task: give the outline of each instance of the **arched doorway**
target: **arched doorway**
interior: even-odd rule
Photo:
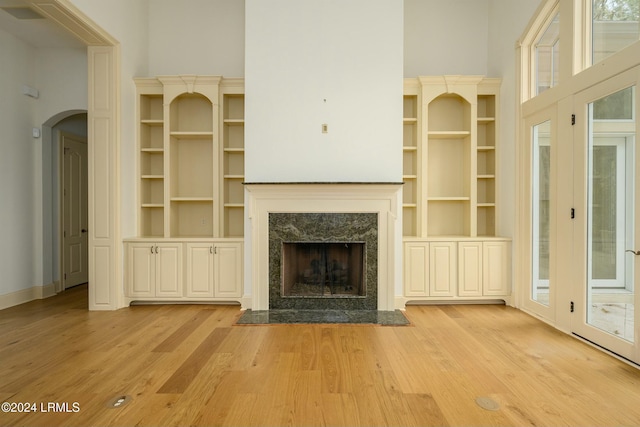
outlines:
[[[56,292],[64,291],[65,285],[64,248],[65,236],[64,228],[63,179],[65,168],[63,140],[67,138],[86,141],[88,133],[87,126],[87,110],[68,110],[57,114],[48,119],[42,126],[42,134],[43,142],[42,146],[43,224],[43,278],[45,283],[54,283]],[[78,255],[86,259],[87,255],[85,248]],[[80,187],[86,189],[88,184],[85,180]],[[83,161],[83,166],[86,171],[86,157]]]

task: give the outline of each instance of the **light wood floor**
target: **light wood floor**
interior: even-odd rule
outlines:
[[[132,307],[113,312],[88,312],[86,288],[77,288],[52,298],[0,311],[0,401],[41,405],[68,403],[70,412],[77,401],[79,412],[0,413],[0,425],[76,426],[253,425],[263,426],[486,425],[640,425],[640,371],[550,327],[515,309],[502,306],[416,306],[406,309],[413,326],[322,325],[233,326],[240,313],[237,307],[194,305]],[[501,406],[497,411],[484,410],[475,403],[477,397],[487,397]],[[122,394],[132,399],[118,409],[107,408],[107,403]]]

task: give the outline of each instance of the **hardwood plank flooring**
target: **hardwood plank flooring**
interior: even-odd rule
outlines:
[[[53,297],[0,311],[0,401],[18,404],[36,404],[36,413],[0,413],[1,426],[188,426],[365,426],[494,425],[498,426],[591,425],[640,425],[640,371],[509,306],[408,306],[406,313],[413,325],[400,327],[369,325],[233,325],[240,314],[238,307],[210,305],[160,305],[131,307],[113,312],[88,312],[86,287],[78,287]],[[475,400],[479,397],[489,398],[500,406],[496,411],[481,408]],[[128,403],[114,410],[106,405],[118,396],[130,396]],[[57,411],[47,409],[50,402],[58,404]],[[74,412],[74,401],[80,409]]]

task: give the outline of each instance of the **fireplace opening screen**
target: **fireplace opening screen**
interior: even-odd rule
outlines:
[[[357,297],[366,295],[365,276],[365,242],[283,242],[282,259],[282,296],[287,297]]]

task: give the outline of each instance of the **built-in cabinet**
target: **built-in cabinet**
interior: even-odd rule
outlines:
[[[241,297],[242,269],[242,244],[229,242],[205,243],[186,243],[186,297],[193,298],[229,298],[233,299]]]
[[[190,300],[209,300],[236,301],[242,297],[243,257],[243,244],[241,239],[208,240],[193,240],[156,242],[145,239],[127,239],[125,243],[125,290],[128,297],[137,300],[169,300],[173,301]]]
[[[132,297],[141,298],[176,298],[182,296],[183,278],[182,245],[177,243],[145,242],[129,243],[125,245],[125,265],[127,289],[127,294]]]
[[[432,300],[504,299],[510,295],[511,284],[509,279],[511,267],[510,259],[511,245],[507,239],[496,238],[495,240],[471,241],[405,240],[404,245],[404,281],[405,297],[407,301]]]
[[[403,105],[403,223],[404,247],[404,299],[445,299],[489,297],[508,299],[510,292],[510,240],[496,235],[497,211],[497,178],[500,80],[475,76],[435,76],[405,79]]]
[[[204,299],[226,298],[236,300],[242,296],[242,238],[244,231],[244,79],[228,79],[216,76],[178,75],[134,79],[137,91],[138,189],[139,212],[138,237],[125,240],[126,254],[126,296],[135,299]],[[172,258],[161,253],[167,244],[176,250]]]

